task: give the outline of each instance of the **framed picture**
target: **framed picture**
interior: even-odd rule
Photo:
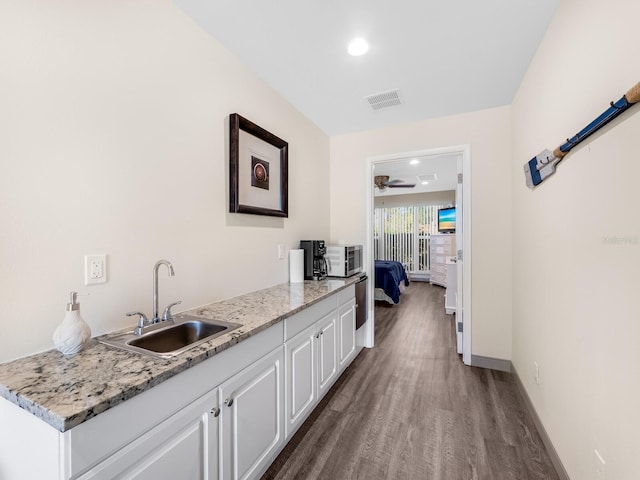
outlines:
[[[229,212],[234,213],[243,213],[284,217],[288,217],[288,143],[236,113],[230,115],[230,197]]]

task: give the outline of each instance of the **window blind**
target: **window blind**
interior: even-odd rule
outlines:
[[[397,261],[403,264],[408,272],[417,273],[426,273],[430,271],[429,258],[429,235],[437,233],[437,215],[438,209],[446,205],[411,205],[399,207],[380,207],[374,209],[374,254],[376,259]]]

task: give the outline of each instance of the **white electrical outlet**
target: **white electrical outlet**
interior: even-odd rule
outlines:
[[[536,384],[539,385],[540,383],[541,378],[540,377],[540,367],[538,363],[534,361],[533,366],[534,364],[534,379]]]
[[[285,253],[284,245],[282,244],[278,244],[278,259],[284,259]]]
[[[95,254],[91,255],[85,255],[84,259],[85,273],[85,285],[91,285],[105,283],[107,282],[107,269],[106,254]]]
[[[595,480],[605,480],[605,468],[606,464],[604,460],[597,450],[594,449],[594,462]]]

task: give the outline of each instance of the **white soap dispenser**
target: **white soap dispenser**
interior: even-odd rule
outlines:
[[[70,292],[70,301],[67,305],[65,316],[63,321],[54,332],[53,337],[53,341],[56,348],[65,355],[72,355],[82,350],[91,337],[91,330],[88,324],[81,318],[79,310],[79,304],[76,300],[77,296],[77,292]]]

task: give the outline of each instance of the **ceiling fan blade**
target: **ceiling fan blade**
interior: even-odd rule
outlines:
[[[384,182],[384,184],[390,188],[411,188],[415,187],[415,184],[411,184],[406,182],[402,179],[394,179]]]
[[[406,183],[401,179],[394,179],[390,180],[389,176],[383,175],[379,175],[374,177],[374,184],[381,192],[386,190],[386,188],[411,188],[415,187],[415,184]]]
[[[386,185],[390,188],[412,188],[416,186],[415,184],[411,184],[401,183],[403,184],[398,183],[392,184],[394,183],[391,183]]]

